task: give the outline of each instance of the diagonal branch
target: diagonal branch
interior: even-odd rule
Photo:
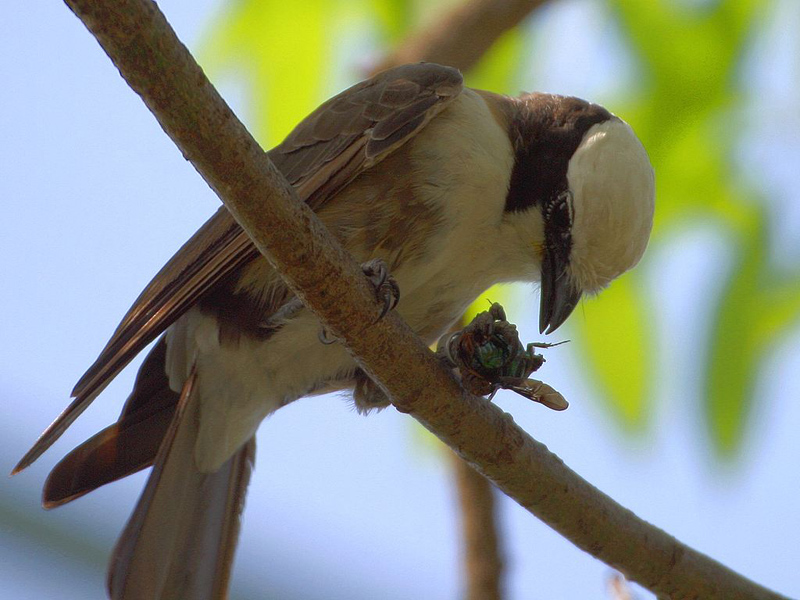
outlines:
[[[517,25],[533,10],[543,4],[546,0],[473,0],[454,6],[426,27],[412,34],[400,42],[396,50],[380,61],[377,71],[400,64],[423,61],[433,62],[458,68],[463,71],[470,69],[503,34]]]
[[[374,322],[380,311],[375,295],[359,268],[305,204],[300,203],[291,188],[214,89],[152,0],[65,0],[107,52],[131,87],[140,95],[166,131],[251,236],[261,252],[279,269],[290,286],[336,336],[341,337],[361,365],[381,384],[398,410],[411,414],[507,494],[581,548],[663,597],[744,600],[781,598],[641,520],[568,469],[563,462],[514,424],[512,418],[487,401],[467,394],[395,312],[366,329],[362,324]]]

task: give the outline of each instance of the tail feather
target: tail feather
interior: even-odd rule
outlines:
[[[148,418],[150,413],[161,410],[163,401],[174,406],[177,401],[178,394],[170,391],[165,370],[165,361],[167,350],[166,337],[162,336],[144,360],[138,372],[134,389],[126,403],[118,424],[125,427],[135,420]],[[87,392],[81,392],[52,424],[42,434],[33,446],[18,463],[11,473],[13,475],[21,471],[31,464],[48,448],[55,442],[89,405],[110,381],[110,379],[101,385],[93,387]],[[100,441],[93,438],[90,442],[99,443]],[[149,460],[155,456],[154,450]]]
[[[43,506],[48,509],[64,504],[84,495],[101,486],[132,474],[151,465],[171,422],[175,408],[174,403],[144,420],[125,426],[118,422],[101,431],[65,456],[54,468],[46,480],[43,492]]]
[[[69,453],[56,465],[46,481],[43,493],[43,505],[47,508],[58,506],[81,496],[101,486],[131,474],[152,464],[172,419],[180,395],[169,388],[165,367],[166,345],[163,336],[147,356],[138,373],[134,388],[118,421],[100,432]]]
[[[215,473],[201,473],[195,466],[194,451],[198,433],[198,408],[194,392],[195,372],[191,373],[184,386],[172,421],[161,445],[146,487],[115,549],[109,569],[108,588],[112,600],[145,600],[182,598],[188,600],[208,600],[224,598],[226,594],[247,486],[254,463],[255,442],[253,437]]]

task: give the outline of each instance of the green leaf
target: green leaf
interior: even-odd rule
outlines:
[[[800,319],[800,278],[796,275],[790,279],[786,280],[781,279],[772,284],[762,295],[759,324],[755,338],[757,343],[763,346],[767,346],[770,340],[780,339],[789,333],[791,329]]]
[[[796,276],[785,278],[772,275],[766,254],[767,238],[764,212],[753,212],[750,227],[740,229],[740,235],[736,240],[738,250],[730,279],[722,296],[712,333],[706,395],[705,416],[714,447],[722,458],[730,459],[741,446],[757,396],[756,384],[758,374],[774,348],[791,331],[791,327],[800,319],[800,279]]]
[[[650,411],[650,395],[649,382],[653,380],[651,359],[653,350],[650,340],[653,333],[648,324],[650,320],[645,300],[635,277],[630,274],[612,283],[598,298],[585,300],[569,320],[576,331],[579,348],[588,360],[587,364],[599,385],[601,394],[620,423],[628,430],[640,430],[644,428]]]
[[[263,145],[269,147],[281,141],[295,125],[314,109],[327,89],[328,61],[332,43],[328,28],[336,4],[327,0],[308,0],[299,4],[277,0],[246,0],[231,4],[230,12],[223,16],[220,25],[211,35],[206,43],[205,62],[213,74],[232,65],[245,69],[246,78],[252,92],[255,133]]]
[[[723,458],[731,459],[741,444],[753,402],[756,372],[765,347],[756,340],[760,324],[758,316],[760,301],[758,290],[759,276],[763,263],[763,251],[751,240],[744,239],[736,257],[730,281],[722,296],[712,332],[705,398],[705,417],[713,445]]]

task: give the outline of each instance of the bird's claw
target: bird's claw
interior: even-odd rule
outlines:
[[[383,306],[381,312],[375,322],[379,321],[387,314],[397,306],[400,296],[400,290],[396,281],[390,274],[386,263],[381,259],[374,259],[362,264],[362,269],[364,273],[374,286],[377,299],[383,302]],[[323,327],[319,331],[318,338],[321,343],[325,345],[331,345],[338,340],[329,336],[327,330]]]
[[[382,319],[390,311],[394,309],[399,302],[400,296],[400,289],[395,279],[391,275],[385,262],[381,259],[373,259],[363,264],[362,269],[364,273],[374,285],[377,299],[383,302],[383,306],[380,314],[376,320],[376,322]]]
[[[325,327],[321,327],[318,336],[319,341],[324,345],[330,345],[336,342],[338,340],[335,338],[329,337],[327,331]]]

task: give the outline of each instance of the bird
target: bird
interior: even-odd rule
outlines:
[[[539,328],[543,334],[558,330],[583,297],[596,294],[640,261],[649,240],[655,209],[654,173],[647,152],[629,125],[601,106],[577,98],[536,92],[513,97],[466,87],[459,70],[427,62],[390,68],[349,88],[322,104],[267,154],[271,161],[375,282],[377,289],[422,340],[430,344],[451,327],[482,292],[501,282],[540,282]],[[105,484],[152,466],[148,482],[113,552],[106,583],[112,599],[225,598],[246,490],[254,464],[256,429],[267,415],[304,396],[351,388],[356,407],[364,413],[390,404],[342,346],[320,336],[321,323],[304,307],[223,206],[173,256],[138,297],[95,362],[73,388],[72,401],[20,461],[13,473],[26,468],[49,448],[127,364],[153,341],[118,420],[76,448],[55,466],[44,485],[43,504],[47,509],[67,503]]]

